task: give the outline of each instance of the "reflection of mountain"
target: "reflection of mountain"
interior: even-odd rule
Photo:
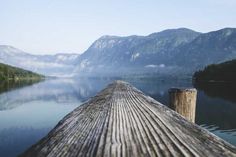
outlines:
[[[0,110],[12,109],[13,108],[17,107],[17,106],[27,102],[39,100],[52,101],[63,104],[74,103],[87,100],[90,97],[94,95],[100,90],[107,84],[107,81],[102,80],[90,81],[86,79],[75,80],[67,79],[51,79],[53,80],[49,80],[18,89],[6,92],[0,94]]]
[[[49,105],[56,104],[53,106],[57,108],[63,107],[63,109],[71,105],[66,106],[64,105],[71,104],[77,106],[76,103],[81,104],[81,101],[84,101],[88,99],[104,88],[107,84],[111,83],[115,79],[93,79],[81,78],[77,80],[69,79],[60,79],[48,80],[29,86],[8,91],[0,94],[0,112],[12,112],[16,112],[20,111],[24,106],[26,109],[37,106],[42,109],[35,111],[38,113],[38,117],[42,117],[42,110],[47,110],[51,108],[52,113],[56,110]],[[199,90],[198,95],[196,113],[196,123],[208,128],[212,127],[222,134],[231,137],[231,134],[235,134],[236,122],[235,124],[236,114],[236,107],[235,103],[230,102],[220,98],[217,94],[215,98],[210,97],[203,92]],[[191,86],[191,81],[161,80],[156,78],[136,79],[125,79],[125,81],[129,82],[142,91],[146,94],[151,96],[165,105],[168,105],[168,89],[172,87],[187,87]],[[5,124],[12,124],[8,121],[4,120]],[[40,122],[36,117],[36,122]],[[49,118],[51,123],[53,118]],[[29,112],[33,111],[35,110],[30,109]],[[45,125],[45,122],[42,122],[43,126]],[[47,114],[52,115],[48,111]],[[216,89],[212,88],[213,92]],[[228,130],[225,133],[224,130]],[[15,119],[12,120],[15,122]],[[19,122],[16,123],[19,125]],[[13,116],[16,114],[12,114]],[[9,111],[2,111],[7,110]]]

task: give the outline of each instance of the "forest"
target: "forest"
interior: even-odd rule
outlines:
[[[1,81],[10,80],[15,80],[15,81],[19,80],[36,79],[43,79],[44,77],[43,75],[37,74],[33,72],[26,70],[24,70],[20,68],[15,67],[1,63],[0,64],[0,79]]]
[[[202,70],[195,72],[193,76],[193,80],[196,82],[229,82],[233,83],[236,79],[236,59],[234,60],[233,60],[225,62],[218,64],[213,64],[209,65]]]

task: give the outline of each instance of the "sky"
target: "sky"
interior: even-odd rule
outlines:
[[[201,32],[207,32],[216,30],[227,27],[236,27],[236,0],[82,0],[0,0],[0,45],[10,45],[30,53],[37,54],[72,53],[82,53],[97,39],[103,35],[116,35],[120,36],[137,35],[146,35],[168,29],[184,27],[192,29]]]

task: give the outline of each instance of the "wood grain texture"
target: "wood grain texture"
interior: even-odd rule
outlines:
[[[45,137],[26,151],[20,156],[35,157],[54,157],[101,156],[112,156],[116,157],[127,156],[163,156],[167,157],[172,156],[180,157],[184,156],[188,157],[192,156],[201,157],[213,157],[236,156],[236,148],[202,128],[184,119],[182,116],[149,97],[144,95],[143,93],[127,83],[120,81],[116,81],[103,90],[96,96],[77,108],[62,119],[54,129]]]

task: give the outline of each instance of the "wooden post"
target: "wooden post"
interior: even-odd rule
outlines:
[[[183,116],[188,120],[194,123],[195,121],[196,104],[197,90],[194,88],[171,88],[169,91],[170,104],[170,108],[177,112]]]

